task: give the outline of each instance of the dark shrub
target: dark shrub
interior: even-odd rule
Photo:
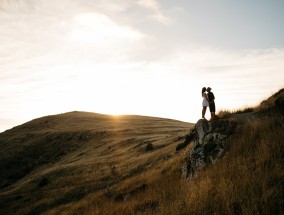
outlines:
[[[193,128],[189,134],[185,136],[185,140],[184,142],[177,145],[176,150],[177,151],[178,151],[184,148],[188,145],[189,145],[192,140],[193,140],[194,136],[194,134],[195,130]]]
[[[47,178],[42,178],[44,179],[41,179],[38,185],[38,187],[43,187],[49,184],[49,182]]]
[[[154,148],[152,143],[148,143],[146,147],[146,151],[152,151]]]

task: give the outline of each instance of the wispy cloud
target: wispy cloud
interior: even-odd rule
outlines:
[[[235,108],[244,105],[255,105],[276,90],[283,87],[284,79],[283,73],[284,69],[284,49],[249,50],[226,50],[210,48],[203,48],[199,49],[184,50],[171,57],[172,60],[168,59],[168,63],[172,69],[178,72],[186,74],[193,77],[199,81],[200,86],[211,86],[216,90],[219,95],[219,107]]]
[[[151,14],[147,16],[152,19],[162,23],[165,24],[169,23],[171,20],[171,18],[163,14],[163,13],[160,6],[159,2],[155,0],[138,0],[137,3],[139,5],[142,7],[149,9],[151,12]]]
[[[97,46],[104,46],[113,45],[113,43],[119,43],[141,39],[144,36],[139,32],[126,26],[122,26],[116,23],[107,16],[103,14],[93,13],[84,13],[86,14],[81,14],[75,17],[74,20],[76,23],[72,29],[70,33],[70,37],[76,41],[83,43],[95,44]]]

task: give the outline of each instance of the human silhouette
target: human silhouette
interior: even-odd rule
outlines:
[[[207,93],[209,104],[209,109],[211,113],[211,117],[210,121],[213,121],[215,117],[215,113],[216,109],[215,104],[215,97],[212,91],[211,93],[211,89],[212,90],[209,86],[207,89],[208,95]]]
[[[202,98],[203,96],[202,105],[202,118],[206,118],[205,117],[206,110],[209,105],[208,98],[206,91],[206,87],[203,87],[202,90]]]

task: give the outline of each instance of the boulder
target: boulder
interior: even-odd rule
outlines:
[[[182,167],[182,177],[188,179],[196,175],[199,170],[215,162],[215,160],[221,156],[224,151],[224,147],[226,143],[226,139],[232,134],[233,134],[236,128],[236,122],[227,120],[223,120],[219,119],[211,123],[205,119],[199,119],[195,125],[194,129],[191,130],[190,134],[193,138],[192,142],[193,146],[190,150],[186,153],[185,162]]]

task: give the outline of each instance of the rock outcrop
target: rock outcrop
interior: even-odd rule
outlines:
[[[189,135],[193,137],[193,142],[192,140],[193,147],[188,151],[186,155],[185,162],[182,167],[182,174],[183,178],[188,179],[192,177],[201,169],[213,163],[216,159],[222,155],[224,151],[224,147],[226,143],[226,139],[235,131],[236,127],[236,122],[227,120],[217,120],[212,123],[207,121],[206,119],[200,119],[195,125],[194,129],[192,129]]]

